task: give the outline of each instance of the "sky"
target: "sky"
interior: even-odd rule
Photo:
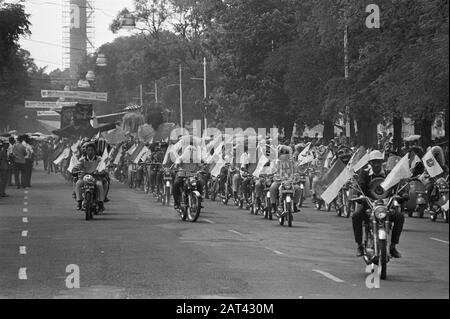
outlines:
[[[47,66],[48,72],[58,68],[62,69],[62,55],[63,51],[62,44],[62,16],[63,0],[26,0],[25,5],[26,13],[31,14],[30,21],[32,24],[31,28],[32,36],[23,38],[19,42],[23,48],[31,52],[31,56],[39,67]],[[96,27],[95,40],[95,45],[97,48],[105,43],[113,41],[115,37],[129,34],[128,31],[122,31],[116,35],[109,31],[109,26],[118,11],[126,7],[132,11],[133,7],[133,0],[94,0],[95,6],[95,23]],[[10,3],[16,1],[6,1]]]

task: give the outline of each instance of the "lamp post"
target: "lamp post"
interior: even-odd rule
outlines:
[[[182,92],[183,94],[182,87],[182,67],[180,63],[179,70],[179,83],[177,84],[172,84],[165,86],[168,87],[179,86],[179,92],[180,110],[180,128],[183,128],[183,101]]]

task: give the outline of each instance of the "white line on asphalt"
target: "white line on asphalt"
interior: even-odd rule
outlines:
[[[216,223],[208,219],[203,219],[204,221],[211,224],[215,224]]]
[[[437,242],[442,242],[446,244],[450,244],[448,243],[450,242],[439,239],[435,238],[429,238],[432,240],[439,241]]]
[[[23,217],[22,220],[23,223],[28,223],[28,218],[27,217]]]
[[[26,213],[28,212],[28,208],[23,208],[23,212]]]
[[[243,236],[245,235],[237,231],[233,230],[229,230],[229,232],[231,232],[237,234],[241,236]]]
[[[26,190],[25,189],[24,194],[28,194],[28,191]]]
[[[311,271],[319,273],[328,278],[329,279],[333,280],[333,281],[341,283],[341,282],[345,282],[344,281],[338,278],[327,272],[315,269],[314,269]]]
[[[28,196],[24,196],[24,200],[28,200]]]
[[[27,280],[27,275],[26,270],[28,269],[24,268],[20,268],[19,271],[18,276],[20,280]]]
[[[274,253],[278,255],[285,255],[285,254],[277,250],[273,250]]]
[[[26,230],[22,231],[21,237],[22,236],[23,237],[27,237],[28,236],[28,232],[29,231]]]
[[[28,204],[28,202],[24,202],[24,206],[27,206]]]
[[[26,254],[26,246],[20,246],[19,253],[22,255]]]

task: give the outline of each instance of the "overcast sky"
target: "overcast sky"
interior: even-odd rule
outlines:
[[[26,12],[31,15],[30,20],[32,24],[31,28],[32,36],[21,39],[20,43],[23,48],[31,52],[36,64],[41,67],[48,66],[48,71],[62,67],[62,16],[63,0],[26,0]],[[95,38],[95,45],[98,49],[102,44],[112,41],[117,35],[112,34],[109,30],[109,25],[118,12],[125,7],[133,10],[133,0],[95,0],[95,16],[96,31]],[[128,35],[127,31],[121,31],[119,35]],[[11,3],[16,1],[7,1]]]

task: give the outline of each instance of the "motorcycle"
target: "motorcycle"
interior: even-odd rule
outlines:
[[[240,209],[244,209],[244,202],[246,205],[246,209],[250,208],[252,204],[252,195],[250,191],[251,190],[255,187],[251,185],[253,181],[252,177],[249,173],[245,171],[242,175],[242,181],[240,181],[239,192],[236,204]],[[244,189],[244,185],[247,185],[246,189]]]
[[[409,185],[409,195],[410,199],[406,202],[403,203],[403,210],[407,212],[408,217],[413,217],[415,211],[418,214],[419,218],[423,218],[423,217],[428,205],[427,195],[425,187],[423,183],[417,178],[413,178],[403,182],[407,185]]]
[[[237,173],[237,170],[233,168],[227,175],[226,181],[224,187],[224,192],[222,197],[222,201],[224,205],[227,205],[229,200],[229,199],[233,197],[232,178],[235,173]]]
[[[294,186],[292,181],[288,180],[283,182],[282,183],[280,189],[280,194],[282,206],[282,212],[278,212],[278,220],[280,225],[283,226],[286,219],[289,227],[293,227],[292,226],[294,207]]]
[[[429,212],[431,221],[434,222],[436,221],[439,215],[441,215],[446,223],[449,223],[449,191],[448,176],[447,180],[440,178],[436,183],[435,189],[437,200],[432,203]]]
[[[84,184],[82,188],[82,197],[83,199],[82,208],[85,213],[85,220],[93,220],[93,215],[97,215],[99,213],[98,200],[98,196],[96,186],[96,180],[94,176],[90,174],[88,174],[83,177],[82,178],[80,173],[79,178],[83,179]]]
[[[195,174],[193,175],[182,174],[181,176],[183,179],[183,186],[182,197],[180,203],[180,208],[177,210],[180,216],[183,221],[196,222],[200,215],[201,209],[202,196],[197,189],[198,178]]]
[[[365,211],[370,217],[368,222],[366,221],[363,223],[364,231],[363,247],[364,251],[363,259],[367,265],[377,265],[379,273],[380,279],[386,280],[387,274],[387,265],[390,260],[390,257],[388,253],[388,245],[390,233],[393,225],[389,219],[390,214],[401,211],[401,204],[403,197],[399,195],[408,184],[398,187],[397,192],[391,198],[373,200],[368,197],[360,190],[363,195],[357,198],[351,199],[350,201],[360,204],[366,203],[370,208]]]
[[[172,170],[171,172],[172,167],[168,168],[164,168],[163,173],[163,185],[164,183],[163,190],[163,196],[162,201],[163,205],[168,206],[170,205],[170,199],[172,192],[173,185],[173,181]]]
[[[351,215],[351,213],[354,209],[354,203],[350,200],[353,196],[353,192],[352,183],[350,180],[340,191],[337,198],[336,202],[338,217],[345,216],[343,217],[349,218]]]

